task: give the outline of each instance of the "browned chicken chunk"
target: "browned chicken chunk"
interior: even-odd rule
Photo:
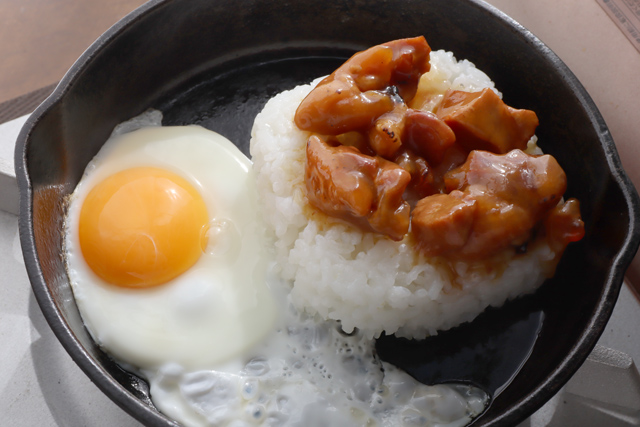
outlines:
[[[447,191],[456,189],[464,191],[471,187],[496,196],[508,202],[522,206],[532,211],[537,220],[559,202],[566,189],[566,175],[554,157],[548,155],[536,156],[527,154],[520,150],[514,150],[504,155],[500,155],[484,151],[472,151],[463,165],[445,174],[445,183]]]
[[[579,200],[572,198],[563,203],[558,205],[552,209],[545,221],[545,232],[552,249],[561,254],[569,243],[581,240],[585,234],[584,223],[581,218]]]
[[[410,174],[400,167],[379,157],[366,156],[353,147],[341,146],[332,147],[317,136],[311,136],[307,143],[307,161],[305,167],[305,179],[306,193],[310,203],[316,208],[330,216],[340,218],[354,224],[388,236],[395,240],[401,240],[408,231],[410,219],[410,207],[402,198],[404,191],[411,179]]]
[[[436,111],[437,116],[449,125],[455,134],[457,142],[469,150],[485,150],[497,153],[503,154],[515,149],[525,150],[528,141],[534,134],[539,123],[537,116],[533,111],[515,109],[505,104],[492,90],[487,88],[480,92],[468,92],[453,90],[447,91]]]
[[[433,113],[426,111],[408,109],[406,113],[405,120],[404,133],[402,137],[403,142],[409,148],[419,155],[423,157],[433,166],[440,164],[443,160],[447,150],[452,147],[456,140],[456,136],[450,127]]]
[[[391,94],[384,91],[389,87],[394,85],[398,90],[401,97],[406,101],[414,96],[420,76],[430,69],[429,56],[431,50],[423,36],[414,38],[402,39],[376,46],[356,54],[321,82],[301,103],[296,112],[294,119],[296,124],[300,129],[326,135],[334,135],[370,127],[378,117],[394,108],[395,102]]]
[[[421,199],[413,210],[412,217],[412,230],[417,239],[418,246],[426,255],[435,256],[449,254],[463,247],[468,240],[474,224],[476,215],[476,201],[472,198],[466,197],[461,191],[455,191],[448,194],[439,194]]]
[[[380,164],[380,168],[374,182],[376,189],[376,202],[373,210],[369,216],[368,221],[373,230],[379,233],[384,234],[397,241],[402,240],[408,231],[410,223],[410,206],[403,198],[404,192],[411,179],[410,174],[394,163],[379,158]]]
[[[411,181],[408,187],[412,198],[416,201],[430,195],[437,193],[438,189],[432,169],[425,160],[408,149],[401,149],[397,154],[393,161],[409,173],[411,177]]]
[[[369,140],[369,144],[375,153],[385,158],[391,158],[401,147],[403,143],[401,138],[405,125],[405,114],[407,109],[404,103],[397,103],[392,111],[386,113],[377,118],[373,125],[368,132]]]
[[[473,151],[464,164],[445,175],[446,190],[451,191],[447,196],[462,200],[467,204],[474,202],[473,216],[469,214],[450,220],[462,224],[462,232],[457,236],[466,238],[461,244],[458,238],[453,245],[434,240],[434,236],[449,235],[452,224],[446,224],[440,216],[445,212],[442,201],[431,196],[421,200],[412,215],[412,229],[421,249],[430,256],[447,256],[460,259],[471,260],[483,259],[507,248],[521,246],[528,241],[534,228],[559,202],[566,188],[566,176],[554,158],[548,155],[540,156],[531,156],[519,150],[514,150],[504,156],[482,151]],[[424,212],[438,211],[437,220],[432,220],[433,215],[425,215]]]

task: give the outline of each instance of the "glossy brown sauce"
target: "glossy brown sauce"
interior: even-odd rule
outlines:
[[[429,46],[423,37],[391,41],[356,54],[326,78],[302,101],[295,115],[295,123],[300,129],[312,132],[306,146],[305,186],[307,198],[312,206],[329,216],[350,222],[364,230],[382,234],[394,240],[402,240],[408,235],[422,255],[454,261],[480,261],[500,258],[503,253],[515,254],[525,252],[528,246],[546,242],[559,257],[569,242],[580,240],[585,233],[577,199],[562,200],[567,185],[565,173],[555,159],[550,155],[534,156],[524,152],[538,125],[538,118],[533,111],[516,109],[507,105],[489,88],[479,92],[447,91],[433,111],[409,108],[416,93],[421,75],[429,70]]]

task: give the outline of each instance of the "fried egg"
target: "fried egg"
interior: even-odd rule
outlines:
[[[148,127],[111,138],[91,162],[70,200],[67,219],[66,258],[71,285],[85,324],[97,343],[118,359],[140,368],[152,369],[170,361],[188,369],[210,368],[227,362],[253,345],[273,329],[277,316],[276,303],[263,278],[269,257],[261,240],[251,162],[229,141],[218,134],[197,126],[182,127]]]

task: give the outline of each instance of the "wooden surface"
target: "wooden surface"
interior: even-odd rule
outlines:
[[[51,85],[59,81],[72,64],[93,41],[118,20],[145,2],[144,0],[0,0],[0,104],[26,94]]]

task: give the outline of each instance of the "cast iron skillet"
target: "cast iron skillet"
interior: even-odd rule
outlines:
[[[165,124],[197,123],[226,135],[247,154],[252,119],[270,96],[328,72],[357,50],[389,40],[423,34],[434,49],[448,49],[473,62],[496,82],[508,104],[537,111],[541,123],[537,132],[542,149],[556,157],[569,176],[568,196],[580,199],[587,237],[567,250],[555,276],[535,294],[486,313],[474,322],[437,337],[426,345],[386,337],[378,342],[378,353],[421,379],[450,377],[452,367],[467,380],[482,385],[495,396],[490,407],[474,424],[478,426],[513,425],[526,418],[556,393],[587,357],[605,326],[616,301],[625,271],[639,245],[638,196],[623,170],[608,129],[588,94],[567,67],[531,33],[497,10],[476,0],[309,0],[304,2],[265,0],[152,0],[120,21],[96,41],[76,62],[50,97],[30,116],[19,137],[16,150],[16,168],[21,194],[20,233],[26,265],[36,298],[53,330],[77,364],[116,403],[143,423],[159,426],[174,424],[156,411],[150,400],[146,383],[118,368],[94,343],[83,326],[63,267],[61,234],[66,196],[72,192],[87,165],[116,125],[152,107],[165,112]]]

